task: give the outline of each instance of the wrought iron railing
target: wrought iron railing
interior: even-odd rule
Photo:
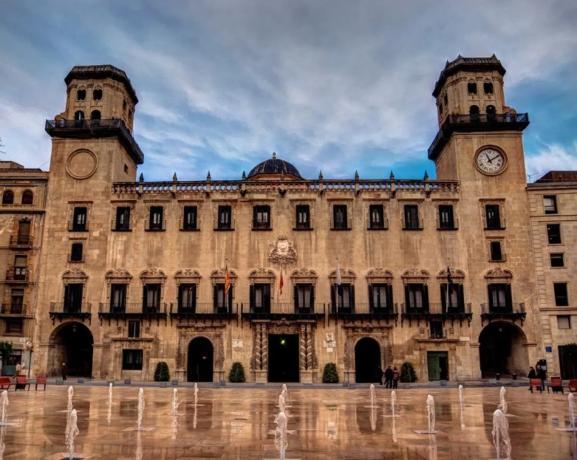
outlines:
[[[18,282],[27,283],[31,278],[30,271],[28,267],[19,267],[9,266],[6,272],[6,280],[12,282]]]
[[[51,302],[49,306],[49,314],[51,318],[77,318],[81,319],[86,318],[90,318],[91,312],[92,304],[88,302],[77,303],[73,302]]]
[[[481,306],[481,316],[483,320],[508,319],[516,320],[517,319],[524,320],[526,316],[525,303],[512,303],[508,305],[500,306],[496,306],[484,303]]]
[[[31,235],[11,235],[9,244],[11,248],[22,249],[27,248],[31,248],[33,244],[33,239]]]
[[[4,317],[13,317],[18,318],[27,317],[31,317],[31,315],[28,311],[27,305],[20,303],[8,303],[6,304],[2,304],[0,310],[0,315]]]

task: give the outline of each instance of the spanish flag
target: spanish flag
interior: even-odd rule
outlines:
[[[227,266],[225,266],[225,273],[224,286],[225,296],[227,296],[231,286],[231,281],[230,274],[228,270]]]

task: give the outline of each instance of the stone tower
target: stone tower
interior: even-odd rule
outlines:
[[[65,111],[46,123],[46,131],[52,138],[52,146],[43,248],[41,267],[55,267],[41,272],[39,283],[40,288],[38,314],[40,318],[36,332],[39,345],[36,366],[53,374],[58,372],[62,362],[67,362],[68,368],[92,363],[92,355],[100,352],[101,339],[99,326],[89,319],[97,313],[98,305],[91,300],[97,299],[101,287],[87,280],[104,279],[112,215],[110,203],[112,183],[135,180],[137,165],[143,163],[143,155],[132,135],[134,108],[138,101],[134,90],[125,72],[110,65],[74,66],[66,77],[67,95]],[[74,356],[66,356],[62,343],[68,341],[77,343]],[[94,369],[94,377],[100,376],[100,369]]]

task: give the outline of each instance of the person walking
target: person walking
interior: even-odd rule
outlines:
[[[385,387],[388,388],[392,388],[393,371],[391,368],[391,366],[387,366],[387,367],[384,374],[385,378]]]
[[[383,383],[383,376],[384,374],[382,368],[379,366],[377,370],[377,375],[379,383],[382,387]]]
[[[393,370],[392,383],[392,388],[397,389],[398,387],[398,382],[400,378],[400,374],[397,368],[395,366]]]
[[[547,377],[547,365],[545,360],[543,359],[542,359],[538,361],[537,368],[537,377],[540,379],[541,383],[541,391],[545,391],[545,385]]]

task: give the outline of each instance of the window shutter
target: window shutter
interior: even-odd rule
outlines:
[[[147,306],[147,288],[146,283],[143,287],[142,302],[143,308]]]
[[[350,310],[353,311],[354,311],[355,307],[355,288],[354,284],[351,284],[350,287]]]
[[[465,303],[464,302],[464,287],[462,284],[458,284],[457,287],[458,307],[463,308],[464,308]]]
[[[233,295],[234,285],[231,284],[231,285],[228,292],[228,296],[226,308],[227,312],[231,312],[234,310],[232,309]]]
[[[492,286],[490,285],[487,286],[488,300],[489,308],[493,308],[494,306],[493,298],[492,293]]]
[[[213,287],[213,308],[216,310],[218,307],[218,286],[216,283]]]
[[[424,283],[422,288],[423,292],[423,304],[424,310],[429,310],[429,305],[428,290],[428,286],[425,284]]]
[[[298,286],[294,284],[293,288],[294,306],[295,310],[301,308],[298,301]]]
[[[264,287],[264,305],[268,313],[269,311],[270,313],[271,303],[271,285],[267,283]]]
[[[405,303],[406,309],[412,308],[414,306],[410,304],[409,287],[410,286],[406,285],[404,286],[405,296]]]
[[[197,287],[196,283],[195,283],[191,285],[191,294],[192,298],[191,301],[191,305],[194,310],[196,309],[196,303]]]
[[[447,291],[448,285],[444,283],[443,282],[440,286],[440,290],[441,302],[443,310],[444,311],[446,311],[447,307],[447,301],[446,303],[447,297]]]
[[[512,297],[511,286],[512,285],[508,284],[506,285],[505,286],[505,290],[507,306],[508,308],[512,308]]]
[[[308,308],[309,306],[314,313],[315,305],[315,288],[314,284],[311,284],[310,287],[310,293],[311,291],[310,298],[310,305],[307,306]]]
[[[255,298],[254,285],[251,284],[249,288],[249,296],[250,308],[253,309],[255,308]]]
[[[369,283],[368,287],[369,303],[369,307],[372,311],[375,306],[374,307],[373,291],[373,285]]]
[[[331,303],[333,311],[336,311],[337,306],[336,303],[336,286],[335,284],[331,284]]]

